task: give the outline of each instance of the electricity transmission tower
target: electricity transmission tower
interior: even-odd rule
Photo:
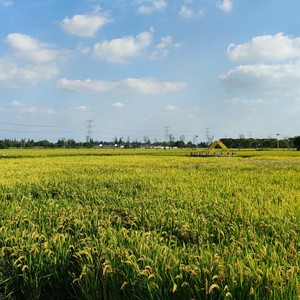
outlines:
[[[94,120],[87,120],[86,123],[87,132],[86,141],[88,144],[91,140],[92,132],[93,123],[92,125],[93,121]]]
[[[165,130],[165,142],[168,143],[169,137],[169,130],[170,126],[164,126]]]
[[[209,131],[210,131],[210,128],[208,127],[206,127],[206,131],[207,145],[210,146],[208,145],[212,144],[214,137],[214,135],[211,135]]]

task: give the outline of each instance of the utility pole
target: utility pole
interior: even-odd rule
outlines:
[[[92,126],[93,120],[87,120],[86,123],[87,132],[86,141],[88,144],[91,140],[92,132]]]
[[[197,141],[198,135],[194,135],[193,138],[193,143],[196,147],[198,150],[198,145]]]
[[[206,130],[206,136],[207,142],[207,146],[209,146],[210,142],[209,133],[209,129],[211,128],[207,127],[205,128]]]

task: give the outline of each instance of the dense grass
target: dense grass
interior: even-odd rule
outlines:
[[[187,152],[163,150],[90,150],[7,150],[0,160],[0,299],[300,299],[300,160],[297,152],[282,151],[262,153],[246,152],[237,157],[223,158],[208,158],[186,157]]]

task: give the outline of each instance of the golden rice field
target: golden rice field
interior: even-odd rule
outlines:
[[[0,299],[179,299],[300,299],[300,153],[295,151],[239,152],[237,157],[200,158],[186,156],[184,150],[104,150],[100,149],[80,150],[22,150],[3,150],[0,161]]]

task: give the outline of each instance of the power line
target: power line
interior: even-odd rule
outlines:
[[[32,131],[22,130],[18,130],[0,129],[1,132],[7,132],[24,133],[47,134],[52,134],[56,133],[54,134],[61,133],[74,133],[78,132],[78,130],[66,131]]]
[[[112,128],[103,126],[92,126],[96,128],[97,128],[97,127],[110,130],[118,131],[122,132],[135,133],[155,133],[158,131],[149,131],[133,130],[128,130],[116,128]]]
[[[48,128],[56,128],[73,127],[78,127],[82,125],[40,125],[26,124],[14,123],[0,122],[0,124],[8,126],[14,126],[27,127],[31,127]]]
[[[160,132],[157,130],[143,130],[125,129],[108,127],[100,125],[94,125],[94,124],[90,126],[94,129],[100,129],[95,131],[102,132],[104,131],[101,129],[106,129],[109,130],[105,132],[112,131],[114,135],[117,132],[132,134],[138,133],[143,134],[147,134],[151,133],[153,134],[157,134]],[[6,126],[21,127],[25,128],[24,127],[41,128],[65,128],[80,127],[83,125],[82,124],[60,125],[44,125],[30,124],[20,123],[4,122],[0,122],[0,125]],[[178,133],[188,133],[186,134],[192,133],[196,133],[196,131],[186,130],[174,129],[173,132]],[[22,132],[24,131],[10,130],[8,131],[15,132]],[[36,133],[43,133],[42,131],[36,132],[31,131],[29,132]],[[6,131],[5,129],[1,129],[2,131]],[[69,131],[61,131],[64,132],[71,132]],[[46,133],[50,133],[45,131],[44,133]],[[170,127],[169,125],[168,128]]]

